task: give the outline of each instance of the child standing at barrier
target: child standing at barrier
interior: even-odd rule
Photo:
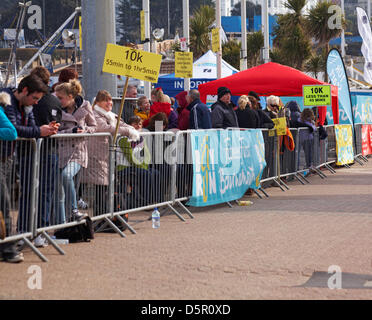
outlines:
[[[309,129],[304,129],[300,130],[299,135],[300,141],[300,145],[303,148],[305,155],[306,168],[309,168],[313,166],[313,158],[314,140],[314,136],[313,132],[316,130],[313,111],[309,108],[305,108],[302,112],[300,118],[300,125],[303,124]]]
[[[59,140],[59,166],[62,170],[62,184],[63,188],[60,189],[59,198],[60,203],[59,214],[59,223],[66,223],[65,200],[65,195],[69,215],[71,214],[73,219],[80,220],[86,216],[78,211],[77,200],[74,178],[78,173],[82,167],[87,168],[88,162],[88,152],[85,138],[65,138]],[[82,88],[79,81],[75,80],[70,80],[70,82],[61,84],[55,88],[56,96],[60,99],[63,110],[61,124],[59,131],[61,133],[95,133],[97,125],[90,102],[84,100],[81,104],[76,103],[76,97],[81,94]]]
[[[127,209],[132,208],[137,208],[148,205],[152,203],[157,203],[156,188],[154,188],[154,184],[158,179],[159,171],[148,167],[151,162],[151,155],[145,141],[142,136],[139,141],[132,141],[126,137],[122,137],[118,142],[120,149],[116,158],[120,193],[125,194],[129,190],[131,195],[127,194]],[[129,124],[132,125],[135,129],[140,131],[142,128],[142,121],[138,116],[134,116],[129,119]]]

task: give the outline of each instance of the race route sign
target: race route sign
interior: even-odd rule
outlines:
[[[127,47],[120,46],[112,44],[107,44],[107,47],[102,71],[113,74],[125,76],[129,78],[133,78],[150,82],[157,83],[160,71],[162,56],[158,54],[148,52]]]
[[[193,76],[193,53],[191,52],[176,52],[175,55],[175,77],[178,78],[192,78]]]
[[[216,53],[220,51],[220,30],[219,28],[215,28],[213,29],[212,30],[212,51]]]
[[[331,106],[331,86],[329,85],[304,85],[303,88],[303,95],[304,105],[305,107],[312,106]]]

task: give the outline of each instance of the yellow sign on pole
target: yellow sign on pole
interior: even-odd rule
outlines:
[[[184,78],[192,78],[193,76],[193,53],[191,52],[176,52],[175,55],[175,77]]]
[[[332,104],[331,95],[331,86],[329,85],[304,85],[303,88],[303,95],[304,105],[305,107],[310,106],[329,106]]]
[[[212,29],[212,51],[215,52],[219,52],[220,50],[220,30],[219,28],[216,28]]]
[[[79,20],[79,41],[80,49],[82,52],[82,47],[83,49],[82,44],[82,18],[80,15]]]
[[[287,127],[286,118],[284,117],[280,117],[282,118],[275,118],[271,120],[274,122],[276,131],[278,136],[286,135],[286,131]]]
[[[107,44],[107,47],[102,70],[104,72],[120,75],[150,82],[157,83],[159,75],[162,57],[161,55],[140,50],[134,49],[130,47],[125,47],[112,44]]]
[[[144,10],[141,10],[140,14],[140,18],[141,32],[141,41],[145,41],[145,14]]]

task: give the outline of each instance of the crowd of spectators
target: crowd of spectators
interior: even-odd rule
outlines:
[[[109,92],[100,89],[92,103],[84,99],[84,93],[75,70],[68,69],[61,72],[58,83],[49,88],[50,72],[43,67],[36,67],[27,77],[23,78],[16,89],[2,89],[0,95],[0,138],[1,142],[0,183],[0,239],[12,234],[13,225],[10,210],[11,187],[10,172],[19,178],[19,195],[16,233],[26,233],[31,231],[31,209],[37,210],[37,228],[46,227],[52,224],[63,224],[70,221],[80,221],[87,216],[79,210],[80,186],[89,186],[92,195],[90,204],[94,215],[106,214],[109,209],[109,154],[110,144],[117,129],[120,138],[117,142],[118,148],[116,155],[116,193],[129,193],[132,200],[131,204],[125,201],[120,201],[122,209],[133,207],[134,203],[146,205],[163,201],[165,193],[158,188],[159,176],[170,177],[170,166],[165,164],[159,166],[150,165],[152,154],[140,132],[144,127],[149,131],[220,129],[233,128],[275,128],[272,119],[285,116],[289,127],[306,127],[310,129],[299,136],[306,156],[306,166],[312,166],[312,145],[313,133],[316,129],[313,111],[309,108],[302,111],[294,100],[284,106],[279,97],[269,96],[266,100],[266,108],[262,109],[259,96],[253,91],[241,96],[235,107],[230,89],[226,87],[219,87],[217,101],[209,108],[200,99],[200,93],[196,89],[181,92],[172,99],[159,88],[152,90],[150,100],[144,96],[138,97],[136,86],[128,86],[127,96],[131,100],[125,104],[122,119],[112,112],[113,102]],[[35,174],[33,151],[27,139],[13,142],[17,137],[43,139],[40,155],[40,183],[37,208],[30,202]],[[0,245],[0,259],[9,262],[23,262],[23,256],[14,242],[8,242]],[[47,245],[46,239],[40,234],[34,241],[35,246],[40,247]],[[87,140],[85,134],[108,133],[104,136],[96,135]],[[193,170],[186,165],[177,167],[177,176],[180,170]],[[70,136],[57,136],[62,134]]]

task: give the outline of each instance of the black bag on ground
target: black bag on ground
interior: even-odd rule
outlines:
[[[58,230],[54,233],[56,239],[68,239],[70,243],[85,242],[90,242],[91,239],[94,239],[94,235],[93,224],[91,218],[88,216],[81,221],[85,221],[85,223],[74,226],[73,226]]]

